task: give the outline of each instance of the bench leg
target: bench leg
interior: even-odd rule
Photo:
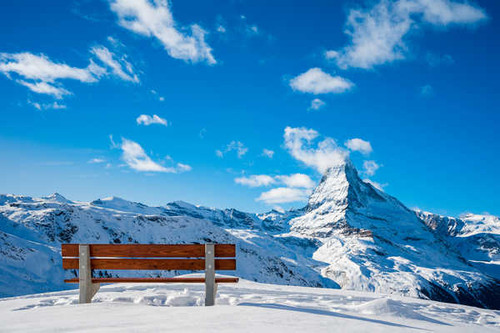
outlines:
[[[87,303],[91,303],[92,298],[96,294],[99,289],[100,285],[99,283],[92,283],[91,269],[90,256],[90,249],[89,245],[85,244],[80,244],[79,247],[79,303],[82,304]]]
[[[215,303],[216,294],[217,290],[217,285],[215,282],[215,248],[214,244],[206,244],[205,247],[205,306],[213,306]]]

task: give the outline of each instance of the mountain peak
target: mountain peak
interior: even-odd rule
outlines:
[[[372,188],[365,183],[364,183],[359,176],[357,171],[351,160],[347,158],[339,163],[328,168],[317,187],[315,188],[308,201],[308,210],[316,209],[326,203],[340,207],[347,205],[349,201],[348,199],[350,194],[353,195],[353,188],[358,190],[364,187]]]
[[[103,207],[120,211],[133,212],[144,212],[144,208],[148,207],[141,203],[129,201],[115,196],[111,196],[113,197],[109,197],[92,201],[90,204],[94,206],[98,206]]]
[[[56,192],[48,196],[43,197],[43,199],[50,201],[61,203],[71,203],[71,201],[67,199],[62,195]]]

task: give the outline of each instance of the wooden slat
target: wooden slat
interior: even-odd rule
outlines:
[[[90,253],[91,257],[152,257],[205,257],[205,248],[204,244],[179,244],[175,245],[167,244],[90,244]],[[215,257],[236,257],[236,251],[235,244],[215,244]],[[78,244],[62,244],[62,257],[78,257]]]
[[[91,269],[114,270],[205,270],[205,259],[91,259]],[[236,259],[215,259],[215,270],[236,270]],[[79,259],[75,258],[63,258],[63,269],[79,269]]]
[[[204,283],[205,279],[203,277],[199,278],[193,278],[187,277],[189,278],[92,278],[92,283]],[[239,280],[239,278],[234,277],[222,277],[220,278],[216,278],[216,283],[237,283]],[[65,283],[79,283],[79,278],[73,278],[64,280]]]

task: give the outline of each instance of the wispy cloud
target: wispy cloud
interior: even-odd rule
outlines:
[[[325,106],[326,104],[325,102],[318,98],[312,99],[310,107],[309,106],[308,110],[318,110]]]
[[[68,107],[66,105],[62,104],[61,104],[56,101],[52,103],[42,103],[34,102],[30,100],[28,100],[28,104],[32,105],[34,107],[39,110],[51,110],[49,109],[60,110],[65,109]]]
[[[345,142],[345,145],[349,150],[354,151],[358,151],[366,155],[372,152],[373,150],[371,145],[370,142],[364,140],[359,138],[352,138],[354,139],[350,139]]]
[[[351,40],[350,44],[338,51],[326,51],[325,58],[335,60],[338,66],[345,69],[350,67],[370,69],[377,65],[388,63],[406,58],[408,51],[408,41],[411,30],[420,30],[430,26],[447,27],[453,25],[472,25],[485,20],[487,16],[484,10],[467,2],[460,2],[448,0],[380,0],[370,7],[358,7],[350,10],[347,19],[345,32]]]
[[[372,160],[365,160],[363,164],[363,173],[368,176],[373,176],[380,167],[381,166],[374,161]]]
[[[97,57],[95,58],[90,57],[88,66],[83,68],[74,67],[61,62],[54,61],[44,54],[35,54],[27,52],[17,53],[0,53],[0,73],[2,73],[8,78],[26,87],[35,93],[49,95],[60,100],[63,96],[72,94],[69,90],[65,89],[61,81],[64,80],[75,80],[84,83],[93,83],[98,81],[105,76],[112,75],[124,80],[131,81],[137,83],[139,80],[132,67],[125,59],[123,54],[120,59],[112,52],[103,46],[96,46],[91,49],[91,54]]]
[[[17,83],[23,85],[29,89],[33,92],[40,94],[51,95],[57,99],[61,99],[64,95],[71,95],[71,92],[70,92],[59,85],[55,85],[50,83],[44,82],[29,82],[22,80],[16,80]]]
[[[174,58],[194,62],[206,62],[214,65],[216,61],[212,54],[212,50],[205,41],[206,32],[198,25],[194,24],[190,26],[191,34],[189,35],[178,29],[170,8],[169,2],[165,0],[147,1],[149,0],[110,0],[110,8],[118,17],[118,24],[131,31],[143,36],[155,38],[162,44],[169,55]]]
[[[241,15],[240,18],[243,25],[243,31],[247,36],[252,37],[257,36],[262,34],[261,30],[259,28],[256,24],[252,24],[248,22],[247,18],[245,15]]]
[[[62,96],[70,94],[70,92],[62,87],[58,80],[69,79],[87,83],[96,82],[98,79],[94,73],[94,67],[90,65],[86,68],[82,68],[72,67],[66,64],[51,61],[46,55],[42,54],[38,55],[26,52],[13,54],[5,53],[0,53],[0,72],[7,76],[9,79],[13,79],[18,83],[25,86],[36,93],[51,95],[57,98],[62,98]]]
[[[128,139],[122,138],[122,142],[119,147],[122,151],[122,159],[131,169],[142,172],[153,172],[176,173],[189,171],[192,169],[189,165],[178,163],[174,166],[166,167],[154,161],[147,155],[142,147],[137,143]]]
[[[273,150],[267,149],[264,148],[262,152],[262,156],[264,156],[268,158],[272,159],[275,153]]]
[[[289,187],[298,188],[312,188],[315,186],[315,182],[307,175],[299,173],[295,173],[297,174],[288,175],[284,175],[276,176],[276,178],[284,184]]]
[[[110,68],[112,73],[123,80],[132,82],[137,83],[139,82],[139,78],[134,72],[132,65],[126,60],[126,56],[122,55],[119,60],[118,57],[107,48],[101,45],[102,46],[96,46],[91,49],[91,53],[95,55],[103,64]]]
[[[334,139],[327,137],[321,141],[314,145],[314,141],[319,137],[319,133],[312,129],[308,129],[303,127],[299,128],[286,127],[284,133],[284,143],[285,147],[294,158],[302,162],[306,165],[315,168],[318,172],[323,173],[331,166],[343,162],[348,155],[348,152],[337,145]]]
[[[255,175],[239,177],[234,179],[235,183],[251,187],[260,187],[278,184],[282,184],[292,188],[311,188],[315,186],[315,184],[309,176],[304,174],[297,173],[290,175],[278,175],[274,176],[266,175]]]
[[[236,151],[238,158],[242,158],[248,151],[248,149],[242,142],[238,141],[231,141],[224,149],[220,150],[216,150],[216,155],[221,158],[225,156],[225,154],[226,154],[232,151]]]
[[[276,181],[273,177],[266,175],[251,175],[253,176],[243,177],[239,177],[234,179],[235,183],[251,187],[255,187],[268,186],[276,183]]]
[[[262,201],[268,204],[290,203],[293,202],[304,201],[308,198],[311,193],[311,189],[304,189],[284,187],[278,187],[280,188],[275,188],[268,191],[262,193],[256,200],[258,201]]]
[[[162,118],[155,114],[153,116],[142,114],[141,115],[137,117],[136,121],[138,125],[143,125],[148,126],[153,124],[157,124],[165,126],[168,126],[168,123],[166,119]]]
[[[87,162],[90,164],[98,164],[105,163],[106,161],[105,159],[101,158],[93,158]]]
[[[159,99],[157,100],[161,102],[165,101],[165,98],[163,96],[159,95],[159,94],[156,90],[152,89],[150,90],[152,94],[156,96]]]
[[[354,87],[354,84],[345,78],[338,76],[333,76],[324,72],[319,68],[311,68],[306,72],[290,80],[290,85],[294,90],[306,93],[318,94],[337,93],[342,93],[347,91]]]

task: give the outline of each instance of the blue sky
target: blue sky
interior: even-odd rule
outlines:
[[[57,1],[45,2],[16,0],[2,2],[0,13],[0,151],[0,192],[40,196],[58,192],[74,200],[91,200],[112,195],[156,205],[177,200],[221,208],[230,207],[259,212],[275,207],[301,207],[313,184],[320,179],[322,170],[339,157],[349,155],[362,175],[409,206],[451,215],[469,212],[500,214],[499,171],[500,160],[499,27],[500,4],[494,1],[409,0],[379,1],[181,1],[161,2],[115,0]]]

